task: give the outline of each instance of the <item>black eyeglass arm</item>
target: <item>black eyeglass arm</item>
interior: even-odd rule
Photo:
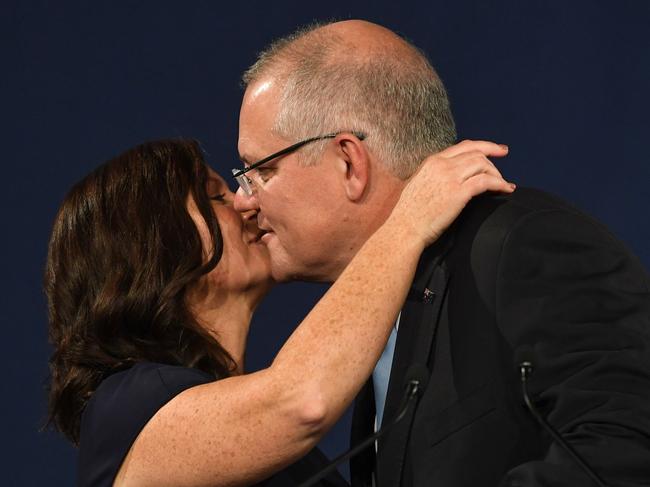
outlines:
[[[333,138],[343,132],[336,132],[303,140],[268,156],[233,174],[232,176],[236,178],[274,159],[292,152],[307,144],[312,142],[329,138]],[[356,136],[360,140],[364,140],[366,137],[365,133],[353,131],[351,133]]]

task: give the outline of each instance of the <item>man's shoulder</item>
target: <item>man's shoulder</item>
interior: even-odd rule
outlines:
[[[557,211],[583,215],[581,211],[569,203],[554,195],[538,189],[521,187],[517,189],[514,193],[506,194],[488,193],[474,199],[468,204],[459,221],[459,227],[461,231],[468,227],[489,225],[494,226],[511,226],[521,219],[539,212]]]
[[[472,199],[457,219],[439,240],[426,249],[422,259],[427,261],[434,260],[441,255],[446,256],[446,260],[465,259],[467,255],[478,247],[482,249],[482,254],[490,256],[490,249],[497,249],[506,237],[508,233],[519,221],[537,213],[556,210],[574,212],[579,212],[568,203],[549,193],[533,188],[520,187],[512,194],[486,193]]]
[[[568,215],[573,219],[583,220],[591,218],[569,203],[554,195],[537,189],[520,187],[512,194],[488,193],[473,199],[450,229],[448,238],[449,242],[446,261],[449,267],[458,269],[471,266],[473,274],[477,272],[493,275],[506,241],[515,233],[524,232],[534,241],[535,236],[554,231],[554,227]]]
[[[455,223],[450,236],[451,245],[447,260],[448,265],[457,268],[470,266],[473,275],[484,274],[494,276],[499,262],[506,255],[519,262],[530,261],[533,254],[539,259],[579,252],[583,256],[597,255],[634,261],[636,267],[643,268],[626,246],[602,223],[562,199],[543,191],[530,188],[519,188],[510,195],[486,194],[471,201]]]
[[[570,214],[579,218],[592,219],[569,203],[554,195],[538,189],[521,187],[511,194],[488,193],[473,199],[467,206],[451,229],[455,246],[477,245],[477,238],[482,246],[488,241],[496,243],[502,241],[512,229],[522,222],[535,220],[535,216],[542,214]],[[539,227],[540,232],[545,230]]]

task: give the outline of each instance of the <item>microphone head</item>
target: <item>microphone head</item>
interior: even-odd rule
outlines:
[[[425,389],[427,385],[430,375],[428,368],[424,364],[416,363],[411,365],[407,371],[405,376],[407,384],[412,384],[417,385],[417,391],[420,395]]]
[[[532,345],[524,344],[519,347],[515,350],[514,357],[514,362],[517,367],[519,367],[524,363],[528,362],[532,366],[535,360],[535,356],[534,351]]]
[[[515,365],[520,374],[521,380],[525,382],[532,373],[535,355],[534,352],[533,347],[527,344],[523,344],[515,350],[514,357]]]

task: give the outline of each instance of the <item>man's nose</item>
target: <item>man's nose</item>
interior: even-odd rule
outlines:
[[[238,188],[235,194],[234,203],[234,207],[236,211],[243,212],[251,210],[259,211],[259,206],[255,192],[253,192],[253,195],[249,196],[244,192],[242,188]]]

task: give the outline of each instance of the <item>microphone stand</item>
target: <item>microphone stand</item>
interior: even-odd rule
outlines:
[[[523,361],[519,366],[521,376],[522,390],[525,403],[531,413],[538,422],[552,437],[556,441],[565,449],[589,477],[600,487],[607,487],[600,477],[594,472],[580,456],[544,418],[535,407],[530,398],[528,392],[528,381],[533,369],[532,362],[528,361]]]
[[[408,381],[406,393],[403,398],[399,408],[398,413],[391,422],[383,426],[375,433],[358,444],[347,452],[342,454],[336,458],[325,468],[299,485],[298,487],[310,487],[334,470],[338,464],[353,457],[371,445],[400,421],[405,415],[411,403],[412,399],[417,397],[421,390],[420,381],[416,379]]]

